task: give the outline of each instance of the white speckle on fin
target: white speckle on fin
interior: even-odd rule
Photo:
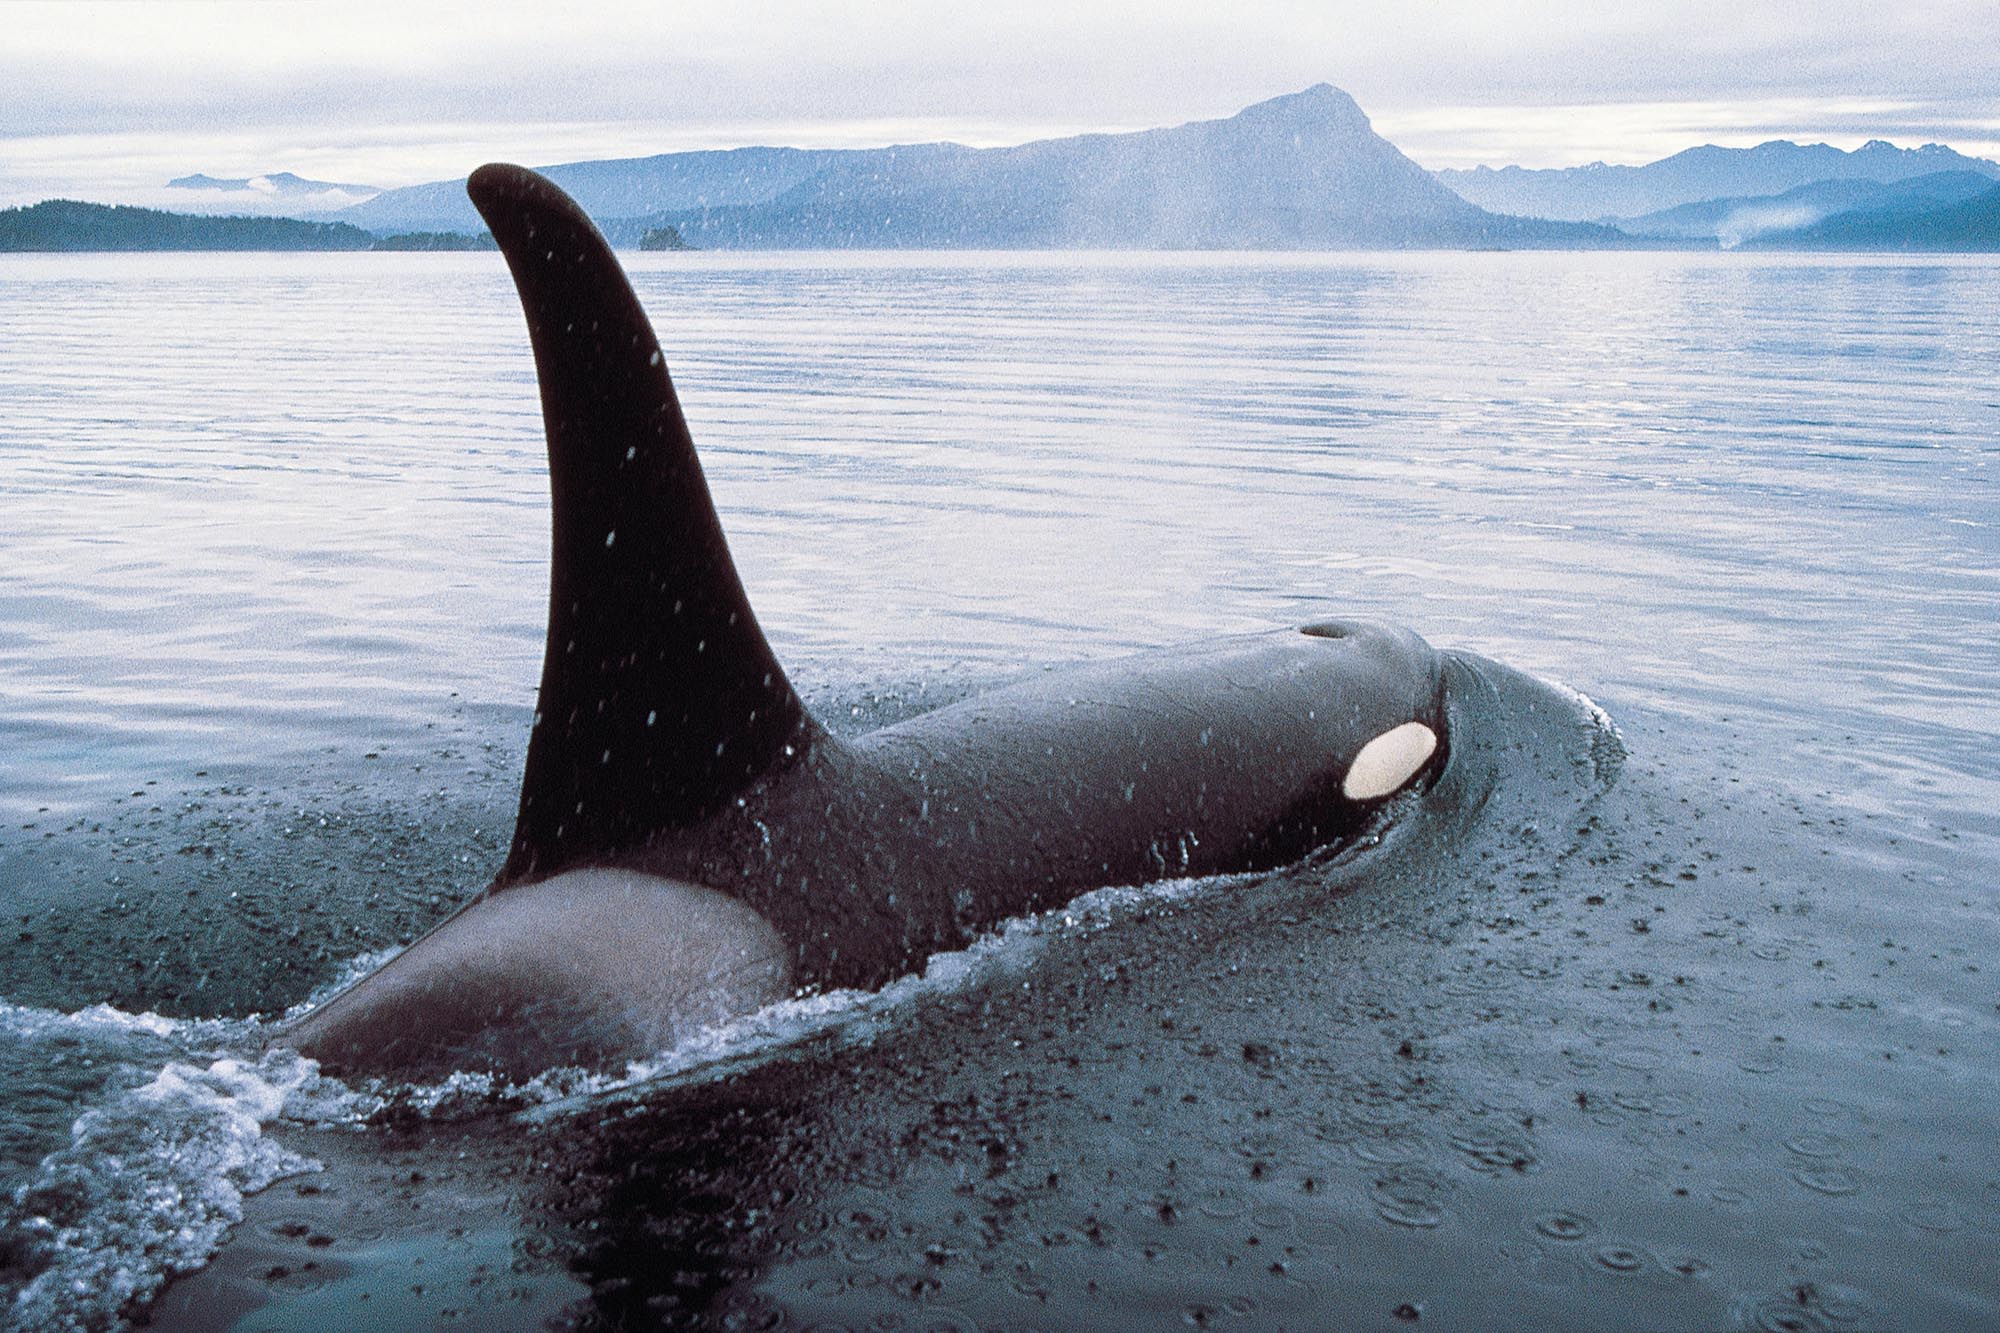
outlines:
[[[1386,796],[1398,790],[1423,767],[1437,748],[1437,735],[1424,723],[1413,721],[1396,727],[1370,740],[1357,754],[1342,783],[1342,794],[1349,800],[1370,800]]]

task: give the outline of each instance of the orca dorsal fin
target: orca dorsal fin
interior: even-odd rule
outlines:
[[[553,514],[552,568],[545,659],[513,842],[496,887],[608,860],[643,846],[654,832],[696,821],[765,772],[803,751],[814,727],[764,638],[741,586],[653,329],[608,244],[580,208],[557,187],[525,168],[495,163],[473,173],[466,188],[506,258],[526,314],[538,374],[547,439]]]

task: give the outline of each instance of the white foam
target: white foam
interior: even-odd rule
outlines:
[[[1099,931],[1132,911],[1155,907],[1256,878],[1250,875],[1164,880],[1141,886],[1114,886],[1090,892],[1064,905],[1036,915],[1009,919],[962,949],[930,955],[922,972],[895,980],[876,991],[838,990],[782,1001],[708,1030],[650,1059],[633,1062],[619,1075],[592,1075],[573,1070],[548,1072],[516,1091],[526,1103],[524,1117],[538,1122],[628,1097],[642,1097],[679,1084],[703,1082],[767,1062],[811,1041],[832,1041],[842,1048],[866,1045],[892,1026],[908,1007],[1023,972],[1041,955],[1048,940],[1066,933]]]
[[[553,1069],[518,1087],[489,1075],[459,1073],[432,1085],[395,1087],[371,1080],[353,1087],[319,1073],[316,1062],[284,1049],[257,1054],[270,1032],[264,1020],[181,1020],[96,1006],[71,1014],[0,1003],[0,1033],[24,1042],[96,1035],[139,1076],[156,1067],[151,1079],[78,1116],[68,1146],[51,1153],[4,1207],[0,1229],[38,1273],[11,1301],[6,1324],[25,1329],[101,1329],[116,1325],[120,1312],[156,1293],[173,1275],[201,1268],[242,1215],[242,1199],[288,1176],[320,1169],[320,1164],[273,1141],[273,1129],[363,1123],[391,1101],[433,1117],[485,1116],[510,1105],[531,1119],[552,1119],[762,1064],[811,1041],[864,1046],[895,1025],[910,1006],[1021,974],[1055,937],[1103,929],[1125,916],[1250,881],[1255,876],[1224,876],[1099,889],[1040,915],[1011,919],[962,949],[931,956],[923,970],[872,992],[846,990],[798,996],[710,1029],[660,1054],[613,1073]],[[313,998],[315,1003],[386,962],[391,951],[358,957]],[[153,1066],[168,1051],[183,1056]]]
[[[117,1326],[121,1312],[153,1295],[169,1278],[202,1266],[241,1215],[243,1198],[286,1176],[317,1170],[320,1164],[274,1142],[267,1131],[278,1124],[317,1125],[360,1122],[380,1107],[381,1099],[319,1076],[316,1064],[290,1051],[263,1052],[264,1024],[251,1019],[179,1019],[97,1005],[69,1013],[0,1001],[0,1037],[31,1063],[45,1047],[54,1067],[82,1064],[94,1074],[81,1087],[113,1089],[71,1122],[66,1145],[50,1153],[0,1206],[0,1236],[32,1277],[6,1300],[0,1326],[33,1330],[102,1329]],[[356,971],[380,960],[378,955],[356,961]]]
[[[107,1004],[99,1004],[71,1013],[18,1005],[0,999],[0,1033],[17,1041],[30,1043],[51,1038],[95,1037],[109,1039],[130,1035],[168,1039],[192,1028],[216,1028],[224,1025],[213,1021],[171,1019],[149,1011],[137,1014],[126,1013]]]
[[[8,1203],[5,1227],[17,1249],[30,1254],[38,1274],[13,1296],[8,1314],[12,1326],[27,1329],[99,1329],[111,1326],[130,1303],[148,1298],[171,1276],[203,1265],[240,1214],[243,1196],[286,1176],[317,1169],[318,1164],[272,1142],[263,1131],[296,1092],[317,1078],[314,1065],[289,1052],[273,1052],[254,1062],[227,1056],[202,1064],[171,1061],[144,1085],[116,1095],[74,1121],[69,1145],[50,1154]],[[48,1015],[50,1023],[102,1024],[146,1019],[96,1008],[78,1015]]]

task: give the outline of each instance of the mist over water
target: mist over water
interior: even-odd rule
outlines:
[[[751,600],[791,676],[834,726],[858,730],[1029,669],[1338,613],[1377,617],[1583,690],[1613,713],[1634,748],[1631,866],[1574,898],[1637,884],[1688,917],[1686,946],[1662,957],[1668,925],[1598,939],[1595,977],[1673,974],[1721,931],[1742,944],[1705,1009],[1683,995],[1675,1031],[1708,1050],[1768,985],[1759,971],[1833,959],[1851,1007],[1786,1018],[1799,1094],[1841,1104],[1842,1143],[1872,1145],[1869,1164],[1773,1150],[1810,1180],[1756,1216],[1795,1239],[1835,1187],[1953,1158],[1891,1214],[1955,1218],[1954,1245],[1992,1231],[1996,1012],[1990,977],[1999,850],[2000,266],[1987,259],[1630,254],[1195,255],[625,255],[660,335]],[[361,953],[403,942],[485,881],[504,849],[543,645],[548,521],[539,408],[520,310],[497,255],[7,256],[0,274],[0,907],[12,932],[0,979],[17,1048],[0,1068],[0,1098],[19,1113],[0,1166],[22,1181],[85,1109],[154,1080],[164,1060],[208,1060],[233,1038],[106,1019],[58,1021],[95,1003],[203,1020],[282,1011]],[[1678,1091],[1685,1112],[1718,1125],[1759,1106],[1774,1075],[1750,1056]],[[1610,1143],[1632,1127],[1556,1144],[1541,1184],[1620,1178]],[[1932,1062],[1888,1086],[1856,1056],[1865,1011],[1870,1041]],[[1583,1013],[1591,1002],[1529,990],[1514,969],[1514,1000]],[[1774,1316],[1756,1297],[1712,1307],[1747,1327]],[[1919,1309],[1995,1309],[1975,1287]],[[1881,1318],[1899,1308],[1878,1278],[1862,1307]],[[1818,1326],[1845,1325],[1823,1274]],[[1715,862],[1667,843],[1706,835]],[[1929,1088],[1958,1109],[1930,1117]]]

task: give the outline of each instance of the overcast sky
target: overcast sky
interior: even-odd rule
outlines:
[[[221,3],[0,1],[0,205],[53,196],[158,203],[166,178],[197,171],[228,177],[287,169],[313,178],[389,187],[455,176],[492,157],[538,163],[756,143],[857,146],[947,138],[986,146],[1081,131],[1142,128],[1226,115],[1251,102],[1327,80],[1352,94],[1385,136],[1426,167],[1647,161],[1701,142],[1741,146],[1781,137],[1853,147],[1873,136],[2000,157],[2000,0],[1640,3],[1280,0],[1185,4],[1173,0],[808,3],[803,0],[718,0],[647,5],[271,0]]]

